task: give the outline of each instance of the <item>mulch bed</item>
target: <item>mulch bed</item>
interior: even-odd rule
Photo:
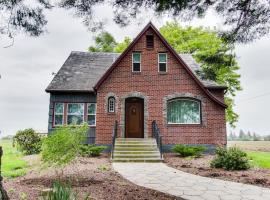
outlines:
[[[205,155],[200,158],[196,158],[192,159],[182,158],[175,154],[171,153],[169,154],[165,154],[165,162],[167,165],[185,172],[194,174],[202,176],[214,178],[231,181],[260,186],[266,187],[270,188],[270,169],[262,169],[252,168],[248,170],[231,171],[227,171],[222,169],[214,169],[210,167],[210,163],[214,156],[212,155]]]
[[[27,199],[34,200],[38,198],[42,190],[50,188],[53,182],[60,177],[61,181],[71,183],[73,189],[79,193],[80,199],[84,199],[87,194],[90,194],[91,199],[95,199],[100,200],[104,199],[127,200],[153,200],[151,199],[164,200],[181,199],[173,196],[135,185],[122,177],[111,169],[111,164],[107,155],[103,155],[102,157],[96,158],[78,158],[75,163],[65,168],[61,176],[52,169],[38,170],[36,169],[29,172],[24,177],[8,180],[4,180],[4,185],[9,195],[11,200],[17,200],[26,195]]]

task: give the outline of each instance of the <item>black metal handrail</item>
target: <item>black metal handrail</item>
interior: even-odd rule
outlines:
[[[112,136],[112,143],[111,156],[112,160],[114,157],[114,153],[115,143],[117,136],[118,123],[117,120],[116,120],[113,127]]]
[[[160,129],[159,129],[157,124],[155,120],[152,122],[152,135],[156,140],[158,148],[160,152],[160,155],[161,159],[163,158],[163,154],[162,143],[162,137],[160,131]]]

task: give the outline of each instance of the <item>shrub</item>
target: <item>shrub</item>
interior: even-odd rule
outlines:
[[[250,166],[248,160],[247,154],[238,148],[236,147],[232,147],[227,150],[228,149],[220,147],[216,149],[216,156],[211,162],[211,167],[216,168],[222,168],[228,170],[245,170],[250,168]]]
[[[69,185],[58,182],[55,182],[53,185],[53,189],[49,192],[48,193],[48,194],[43,197],[43,200],[77,200],[78,198],[78,194],[73,192],[70,186]]]
[[[82,126],[66,126],[60,127],[54,130],[51,135],[44,139],[42,146],[42,160],[50,165],[57,165],[59,166],[68,164],[73,160],[74,160],[77,155],[79,155],[80,149],[81,144],[85,141],[88,128],[88,127],[87,123]]]
[[[13,139],[13,143],[17,146],[17,148],[25,154],[27,155],[36,154],[40,153],[41,149],[41,138],[38,133],[36,133],[33,129],[29,128],[31,129],[20,130],[17,132]]]
[[[80,155],[84,157],[88,157],[91,156],[93,157],[100,156],[101,152],[105,150],[107,148],[106,146],[102,146],[88,145],[80,145]]]
[[[207,149],[203,146],[187,146],[182,144],[179,144],[175,145],[172,149],[173,152],[177,153],[181,156],[183,157],[192,156],[198,157],[201,156],[202,152],[206,150]]]

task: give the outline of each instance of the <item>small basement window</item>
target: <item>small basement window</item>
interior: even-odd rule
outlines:
[[[110,113],[114,113],[115,111],[115,98],[111,96],[111,97],[108,98],[108,112]]]
[[[132,63],[133,61],[132,70],[134,72],[140,72],[141,70],[141,53],[137,52],[134,52],[132,55]]]
[[[165,53],[159,53],[158,56],[158,62],[159,72],[167,72],[167,54]]]
[[[153,48],[154,46],[154,36],[152,35],[146,35],[146,47],[149,48]]]

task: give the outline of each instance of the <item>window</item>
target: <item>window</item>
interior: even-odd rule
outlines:
[[[84,121],[84,103],[68,103],[67,121],[68,126],[69,125],[71,124],[74,125],[79,125],[83,123]]]
[[[167,54],[165,53],[159,53],[158,56],[158,62],[159,72],[167,72]]]
[[[87,121],[88,125],[93,126],[97,125],[96,124],[96,104],[94,103],[90,103],[88,104],[87,105]]]
[[[187,99],[176,99],[168,102],[167,107],[167,118],[168,124],[200,124],[201,122],[201,115],[200,102],[195,100]]]
[[[114,113],[115,111],[115,98],[113,97],[109,97],[108,100],[108,112],[110,113]]]
[[[154,36],[152,35],[146,35],[146,47],[149,48],[153,48],[154,46]]]
[[[54,125],[63,125],[64,121],[64,104],[62,103],[55,103],[54,108]]]
[[[140,72],[141,70],[141,53],[137,52],[136,52],[132,54],[132,60],[133,64],[132,69],[133,72]]]

